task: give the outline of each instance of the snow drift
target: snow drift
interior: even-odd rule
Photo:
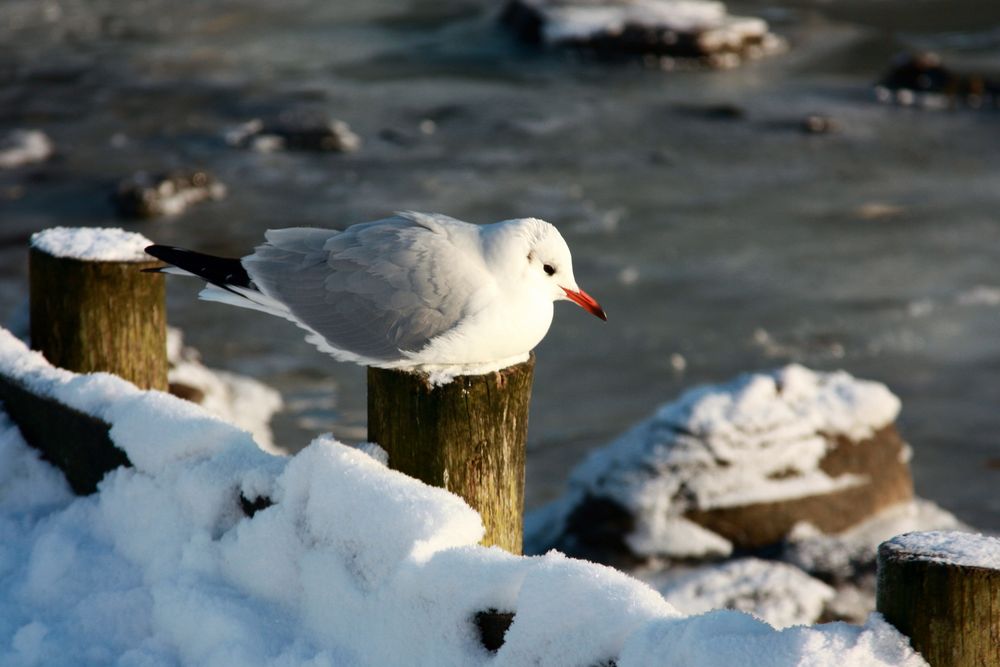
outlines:
[[[477,545],[483,531],[480,517],[459,498],[392,471],[367,454],[322,436],[293,458],[274,457],[258,448],[249,435],[187,402],[159,392],[145,392],[104,373],[82,376],[53,368],[6,331],[0,330],[0,373],[112,424],[111,437],[135,465],[108,473],[93,496],[72,497],[61,475],[37,456],[6,417],[0,418],[0,665],[331,665],[591,665],[614,659],[619,667],[666,664],[715,665],[752,662],[759,665],[924,665],[899,634],[874,614],[864,627],[836,624],[778,630],[745,614],[723,610],[684,618],[652,588],[615,570],[553,553],[538,557],[520,557]],[[481,646],[471,617],[489,608],[517,612],[502,647],[494,654]],[[267,496],[274,504],[246,517],[239,496],[251,499]]]

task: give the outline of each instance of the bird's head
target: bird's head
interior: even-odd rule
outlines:
[[[521,241],[518,245],[519,252],[511,254],[509,261],[522,264],[519,273],[530,289],[551,295],[552,300],[570,300],[606,322],[606,314],[597,301],[578,286],[574,276],[570,250],[556,227],[549,223],[535,218],[526,218],[508,222]]]

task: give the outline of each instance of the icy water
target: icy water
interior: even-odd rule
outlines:
[[[527,503],[534,506],[559,493],[568,471],[590,447],[601,444],[690,386],[792,361],[884,381],[903,398],[902,431],[913,447],[917,490],[982,529],[1000,528],[1000,113],[926,112],[877,105],[870,88],[893,54],[905,48],[935,48],[953,65],[1000,72],[1000,4],[977,0],[744,3],[730,10],[764,16],[791,44],[790,52],[736,70],[663,72],[588,62],[518,47],[495,23],[496,6],[475,1],[87,1],[3,0],[0,4],[0,133],[19,126],[44,129],[56,142],[59,156],[45,164],[0,174],[0,306],[12,313],[25,298],[25,246],[28,233],[51,225],[118,225],[107,197],[116,181],[137,169],[205,166],[229,186],[229,197],[171,219],[126,225],[160,242],[237,256],[249,250],[269,226],[343,226],[403,209],[438,211],[479,223],[520,216],[541,216],[559,225],[574,251],[577,278],[610,313],[606,325],[569,304],[558,306],[553,329],[539,348],[531,428]],[[289,407],[276,421],[277,441],[300,448],[317,432],[331,430],[345,439],[364,438],[364,370],[323,358],[285,322],[194,300],[197,284],[173,279],[169,294],[170,317],[210,364],[253,375],[281,389]],[[320,109],[348,122],[366,143],[352,155],[260,154],[228,147],[221,134],[241,121],[291,108]],[[797,129],[803,116],[817,112],[833,117],[840,132],[809,137]]]

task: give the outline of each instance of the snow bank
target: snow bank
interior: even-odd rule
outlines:
[[[750,613],[778,628],[815,622],[821,615],[826,604],[834,598],[835,592],[830,586],[808,575],[796,567],[783,563],[752,558],[742,558],[719,565],[702,567],[690,573],[659,584],[655,576],[645,580],[662,592],[669,603],[685,614],[699,614],[715,609],[734,609]]]
[[[0,331],[0,371],[64,402],[113,423],[110,436],[135,465],[110,472],[92,497],[71,497],[59,475],[33,454],[6,420],[0,428],[0,665],[41,665],[357,666],[368,665],[586,665],[616,658],[620,667],[673,663],[697,666],[718,664],[923,665],[900,636],[874,616],[866,627],[826,626],[778,631],[743,614],[719,611],[685,620],[649,586],[613,570],[553,553],[528,559],[477,545],[484,531],[479,516],[458,497],[390,470],[365,453],[322,436],[291,459],[271,456],[256,447],[248,434],[212,416],[194,404],[157,392],[144,392],[105,374],[79,376],[51,367],[5,331]],[[491,608],[517,612],[503,645],[495,655],[481,647],[472,619],[474,612]],[[251,500],[267,495],[274,503],[247,518],[240,509],[239,495]]]
[[[970,533],[951,531],[930,531],[910,533],[897,536],[885,543],[884,547],[891,552],[909,555],[923,560],[969,567],[978,567],[1000,570],[1000,538]]]
[[[899,633],[879,615],[874,613],[862,627],[839,623],[808,627],[800,626],[776,632],[770,626],[748,615],[731,611],[721,611],[677,620],[664,620],[648,624],[627,642],[617,663],[618,667],[649,667],[653,665],[697,665],[705,667],[731,667],[735,665],[752,665],[756,667],[783,667],[794,665],[813,667],[869,667],[886,664],[905,666],[926,665],[925,661],[913,652],[909,647],[892,641]]]
[[[799,524],[788,537],[778,561],[744,558],[700,565],[654,562],[637,567],[630,573],[656,588],[679,611],[689,614],[724,608],[748,612],[777,627],[811,623],[830,617],[861,622],[875,609],[875,560],[879,543],[905,532],[937,530],[971,530],[953,515],[927,500],[917,499],[888,508],[849,530],[836,534],[825,534],[809,524]],[[834,583],[833,588],[822,581]]]
[[[150,257],[143,250],[153,243],[140,234],[116,228],[54,227],[33,234],[31,238],[31,246],[52,256],[89,261],[107,261],[134,262],[149,261]]]
[[[635,516],[635,527],[626,540],[635,554],[692,557],[729,554],[730,542],[686,519],[683,515],[689,509],[712,509],[784,500],[827,493],[864,481],[853,475],[830,476],[819,467],[832,437],[843,436],[858,442],[895,421],[901,402],[882,384],[858,380],[844,372],[816,373],[795,364],[771,373],[744,375],[730,383],[692,389],[607,446],[591,453],[571,474],[568,496],[533,521],[540,531],[557,529],[560,517],[585,496],[611,499]]]

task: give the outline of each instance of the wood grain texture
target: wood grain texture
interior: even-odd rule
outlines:
[[[917,552],[906,552],[883,543],[878,550],[877,610],[902,633],[910,638],[912,646],[934,667],[1000,667],[1000,570],[980,567],[972,567],[934,561]]]
[[[142,273],[142,269],[160,266],[160,262],[97,262],[55,257],[32,247],[30,251],[30,310],[32,347],[42,352],[52,364],[79,373],[104,371],[118,375],[144,389],[167,390],[165,283],[162,274]]]
[[[461,496],[482,515],[486,530],[483,544],[497,546],[516,554],[522,553],[526,441],[534,355],[526,362],[484,375],[458,377],[445,386],[431,387],[424,374],[368,368],[368,438],[388,451],[390,467],[435,486],[444,488]]]

